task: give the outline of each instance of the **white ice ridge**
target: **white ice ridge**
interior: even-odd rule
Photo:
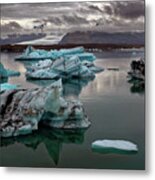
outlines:
[[[123,140],[109,140],[105,139],[103,140],[97,140],[92,143],[92,148],[113,148],[121,150],[130,151],[138,151],[138,149],[137,145],[129,141]]]

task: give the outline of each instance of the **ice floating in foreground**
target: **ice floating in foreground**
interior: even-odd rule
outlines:
[[[83,106],[79,100],[67,100],[62,97],[62,84],[61,80],[56,81],[49,86],[40,88],[30,89],[18,89],[7,91],[2,94],[1,93],[0,116],[0,137],[8,137],[28,134],[32,133],[34,130],[38,130],[38,123],[54,128],[65,129],[85,129],[89,127],[90,123],[86,115],[85,115]]]
[[[103,140],[98,140],[92,143],[92,147],[91,145],[93,151],[96,152],[106,154],[112,153],[115,154],[132,154],[137,153],[138,149],[137,145],[129,141],[123,140],[109,140],[105,139]]]

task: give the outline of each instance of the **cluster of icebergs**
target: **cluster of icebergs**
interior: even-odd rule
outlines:
[[[32,47],[28,47],[25,52],[21,56],[16,58],[16,60],[36,60],[40,61],[36,63],[29,67],[27,67],[27,70],[26,75],[27,79],[56,79],[60,78],[64,79],[77,78],[91,78],[95,77],[95,73],[100,72],[104,69],[102,68],[94,66],[94,62],[96,58],[94,54],[85,52],[83,47],[78,47],[69,49],[53,50],[48,51],[44,50],[36,50]]]
[[[78,56],[81,61],[84,60],[94,61],[96,58],[93,53],[89,53],[85,52],[84,48],[82,47],[78,47],[67,49],[53,50],[53,49],[48,51],[46,50],[40,49],[36,49],[31,46],[28,46],[24,53],[21,55],[15,58],[15,60],[21,61],[30,60],[37,60],[35,61],[47,59],[56,60],[62,57],[70,57],[74,55]]]
[[[95,66],[94,62],[96,58],[94,54],[85,52],[83,47],[78,47],[70,49],[52,50],[48,51],[44,50],[37,50],[30,46],[29,46],[22,55],[16,58],[16,60],[24,61],[27,60],[29,61],[34,60],[39,62],[30,65],[32,66],[27,67],[26,78],[30,80],[55,80],[49,84],[39,88],[31,89],[18,89],[16,85],[12,85],[7,83],[2,83],[1,86],[0,121],[0,136],[4,138],[30,134],[34,131],[39,130],[39,125],[41,124],[46,127],[50,127],[63,130],[85,130],[90,126],[90,122],[84,111],[82,103],[78,100],[67,100],[62,95],[62,90],[68,91],[66,87],[78,85],[76,81],[82,81],[82,83],[87,84],[87,79],[93,79],[96,73],[100,72],[104,69]],[[105,154],[109,153],[118,154],[130,154],[137,153],[138,149],[137,145],[129,141],[121,140],[110,140],[104,139],[94,141],[91,146],[93,152]],[[0,78],[3,79],[16,75],[20,75],[20,73],[5,69],[3,65],[0,62]],[[141,72],[141,75],[144,75],[144,67],[142,61],[138,62],[131,63],[132,71],[132,77],[137,72]],[[63,86],[62,81],[64,79],[70,82],[65,86]],[[48,137],[44,130],[43,137],[47,141]],[[78,89],[77,95],[79,92],[81,88]],[[51,140],[48,140],[48,146]]]
[[[1,84],[1,95],[0,114],[1,118],[0,123],[0,133],[2,137],[8,137],[28,134],[35,130],[38,130],[38,124],[40,123],[51,127],[63,129],[85,129],[89,127],[90,123],[86,115],[85,115],[83,106],[79,100],[67,100],[62,97],[63,86],[62,81],[64,79],[70,80],[74,78],[82,79],[83,80],[91,78],[92,80],[95,76],[95,73],[103,70],[104,69],[95,66],[93,62],[96,58],[92,53],[88,53],[84,52],[84,48],[80,47],[69,49],[53,50],[49,51],[41,50],[37,50],[31,47],[28,47],[23,55],[15,59],[18,60],[38,60],[38,62],[27,67],[26,77],[31,80],[36,79],[40,80],[41,79],[55,79],[52,83],[47,86],[42,87],[34,89],[27,89],[17,88],[17,86],[6,83]],[[0,67],[2,77],[9,77],[11,73],[11,75],[17,75],[18,73],[5,70],[2,63]]]
[[[87,78],[91,78],[95,77],[95,73],[102,71],[104,69],[95,66],[93,62],[85,61],[83,61],[81,62],[78,56],[74,55],[74,56],[57,59],[58,60],[53,61],[49,59],[43,61],[39,61],[39,62],[35,64],[30,67],[27,67],[27,70],[26,75],[27,79],[55,79],[60,78],[64,79],[77,78],[82,78],[80,79]]]

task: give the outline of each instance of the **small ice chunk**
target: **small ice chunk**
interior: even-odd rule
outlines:
[[[13,89],[17,89],[18,87],[19,86],[7,83],[2,83],[4,84],[0,84],[0,91],[11,90]]]
[[[106,153],[116,153],[131,152],[137,152],[138,150],[138,149],[137,145],[129,141],[123,140],[109,140],[106,139],[102,140],[98,140],[93,142],[92,145],[92,149],[97,152]]]

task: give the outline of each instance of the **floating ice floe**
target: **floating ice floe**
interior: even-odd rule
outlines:
[[[112,153],[117,154],[132,154],[137,153],[138,149],[137,145],[129,141],[121,140],[109,140],[105,139],[103,140],[98,140],[92,143],[92,147],[91,145],[93,151],[96,152],[106,154]]]
[[[15,71],[7,69],[6,70],[1,62],[0,65],[0,79],[7,78],[11,76],[19,76],[20,74],[20,72]]]
[[[4,83],[0,84],[0,93],[5,91],[8,90],[17,89],[18,87],[18,85],[11,84],[7,83]]]
[[[54,61],[48,59],[43,61],[39,61],[39,62],[29,67],[27,67],[27,70],[26,75],[27,79],[54,79],[61,78],[65,79],[76,78],[91,78],[95,77],[95,73],[103,71],[103,68],[97,67],[92,62],[86,61],[81,62],[78,56],[74,55],[74,56],[67,57],[58,59]]]
[[[38,129],[38,123],[40,123],[53,128],[68,129],[84,129],[89,127],[90,123],[87,117],[84,112],[83,105],[78,101],[73,101],[65,100],[62,96],[62,85],[61,80],[59,80],[54,82],[54,83],[47,87],[38,88],[34,89],[18,89],[7,91],[2,94],[1,93],[0,116],[0,133],[1,137],[6,137],[22,135],[32,133],[32,131]]]
[[[26,60],[38,60],[36,61],[48,59],[55,60],[59,58],[67,56],[68,57],[75,55],[77,55],[81,61],[84,60],[93,61],[97,58],[91,53],[86,53],[83,47],[77,47],[68,49],[52,50],[54,49],[47,51],[48,50],[38,49],[34,49],[33,47],[29,46],[28,46],[24,53],[21,55],[15,58],[15,60],[25,61]]]

